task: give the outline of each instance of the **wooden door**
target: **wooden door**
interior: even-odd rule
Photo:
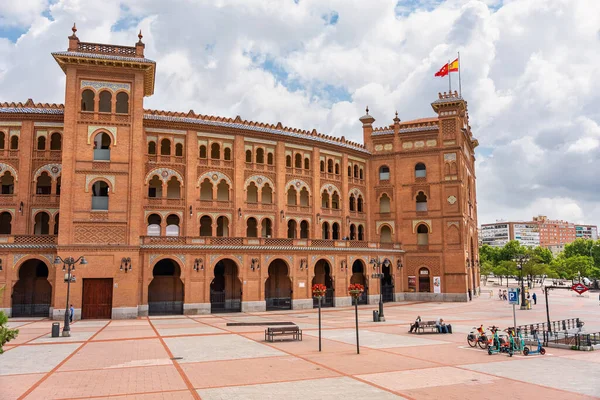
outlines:
[[[112,311],[112,296],[113,282],[112,278],[107,278],[95,279],[83,279],[83,292],[82,315],[82,319],[110,319]]]

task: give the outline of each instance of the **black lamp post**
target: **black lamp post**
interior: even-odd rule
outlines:
[[[521,255],[516,255],[513,259],[514,262],[517,263],[517,268],[520,272],[521,288],[521,304],[520,309],[522,310],[527,309],[527,307],[525,303],[526,298],[525,295],[523,275],[523,264],[527,263],[529,261],[529,257],[526,255],[519,254]]]
[[[384,275],[382,269],[382,265],[389,267],[390,261],[386,258],[383,262],[379,258],[377,259],[372,258],[370,261],[370,264],[373,264],[373,268],[376,269],[376,273],[372,274],[372,278],[379,279],[380,283],[380,289],[379,310],[379,314],[380,322],[384,318],[383,301],[382,295],[383,287],[383,281]]]
[[[55,265],[63,264],[63,272],[65,272],[65,280],[67,283],[67,293],[65,310],[65,314],[64,325],[62,335],[64,337],[69,337],[70,335],[69,301],[70,293],[70,285],[72,278],[72,273],[75,269],[76,264],[86,265],[87,261],[85,260],[84,256],[80,256],[79,258],[75,259],[72,257],[68,257],[64,259],[59,256],[56,256],[54,262]]]

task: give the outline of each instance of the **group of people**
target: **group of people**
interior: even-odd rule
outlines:
[[[446,324],[444,320],[441,317],[437,319],[435,324],[438,331],[438,333],[452,333],[452,327],[450,324]],[[411,324],[409,332],[410,333],[414,332],[412,331],[418,332],[418,329],[422,321],[420,315],[419,317],[418,315],[413,324]]]

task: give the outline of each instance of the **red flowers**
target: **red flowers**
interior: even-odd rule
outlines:
[[[364,286],[360,284],[350,284],[348,288],[348,291],[351,292],[360,292],[360,293],[364,292]]]
[[[312,291],[313,297],[317,297],[322,296],[324,295],[327,289],[325,285],[321,284],[314,284],[312,287]]]

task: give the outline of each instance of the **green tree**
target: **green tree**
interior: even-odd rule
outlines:
[[[590,251],[594,242],[593,240],[587,239],[577,239],[573,242],[565,245],[564,254],[566,259],[578,256],[590,256]]]
[[[492,272],[493,274],[494,267],[492,262],[488,261],[485,261],[481,264],[480,269],[480,274],[485,277],[484,278],[484,284],[487,284],[488,277]]]
[[[0,354],[3,354],[4,350],[3,349],[4,345],[15,338],[19,332],[17,329],[10,329],[8,326],[8,318],[4,312],[5,311],[0,311]],[[2,296],[5,286],[0,289],[0,297]]]
[[[539,263],[548,265],[552,262],[553,258],[554,258],[552,253],[549,249],[542,247],[538,246],[531,251],[533,258],[535,258],[536,262]]]
[[[577,255],[565,258],[565,268],[568,274],[567,278],[572,279],[580,277],[578,276],[584,277],[589,275],[589,272],[591,272],[593,267],[593,260],[590,256]]]
[[[500,248],[490,246],[484,243],[479,250],[479,258],[482,265],[486,262],[490,262],[493,266],[497,265],[499,258]]]
[[[517,255],[524,254],[528,254],[528,249],[520,244],[517,240],[510,240],[505,246],[500,249],[499,256],[499,261],[512,261]]]

